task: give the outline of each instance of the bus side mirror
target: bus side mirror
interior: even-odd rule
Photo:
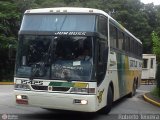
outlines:
[[[15,60],[16,56],[16,49],[13,45],[9,45],[9,47],[8,56],[9,60]]]

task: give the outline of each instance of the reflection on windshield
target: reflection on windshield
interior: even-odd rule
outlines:
[[[21,36],[19,45],[17,61],[16,68],[16,75],[20,77],[40,78],[47,79],[56,79],[75,80],[90,80],[91,73],[92,67],[92,41],[91,37],[71,36],[40,36],[31,36],[27,35],[29,36]]]
[[[17,74],[18,76],[27,77],[33,77],[31,76],[40,77],[44,76],[43,77],[47,76],[48,73],[49,75],[49,58],[51,49],[50,44],[52,40],[52,37],[50,36],[21,36],[19,46],[17,61]]]
[[[25,30],[23,31],[90,31],[88,32],[94,31],[95,24],[95,20],[96,16],[94,15],[54,15],[56,14],[51,15],[47,14],[48,15],[42,14],[32,14],[28,15],[28,13],[26,16],[25,14],[22,23],[22,25],[20,29],[21,31]]]

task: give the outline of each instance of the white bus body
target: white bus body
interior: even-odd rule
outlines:
[[[104,112],[108,113],[111,108],[112,102],[128,94],[134,95],[136,88],[140,85],[142,64],[142,42],[134,36],[105,12],[101,10],[89,8],[73,8],[64,7],[60,8],[50,8],[26,10],[19,33],[19,44],[17,54],[14,82],[15,82],[15,96],[17,105],[30,106],[34,106],[51,109],[69,110],[87,112],[95,112],[103,108]],[[88,48],[90,60],[85,61],[85,59],[80,60],[78,56],[87,48]]]

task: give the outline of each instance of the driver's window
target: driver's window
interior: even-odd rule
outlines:
[[[96,76],[98,84],[104,79],[107,67],[108,52],[108,48],[106,42],[102,40],[100,40],[99,42],[98,40],[97,49],[97,72]]]

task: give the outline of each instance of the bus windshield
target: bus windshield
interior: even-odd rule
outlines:
[[[95,15],[61,15],[49,14],[45,15],[41,14],[32,14],[28,15],[29,14],[25,15],[24,16],[20,30],[21,31],[55,31],[84,31],[93,32],[95,28]]]
[[[82,36],[54,36],[32,35],[20,35],[19,46],[17,55],[16,68],[16,73],[15,73],[17,77],[24,77],[44,79],[65,80],[74,80],[89,81],[91,80],[91,76],[93,64],[93,48],[92,46],[93,42],[92,37]]]

